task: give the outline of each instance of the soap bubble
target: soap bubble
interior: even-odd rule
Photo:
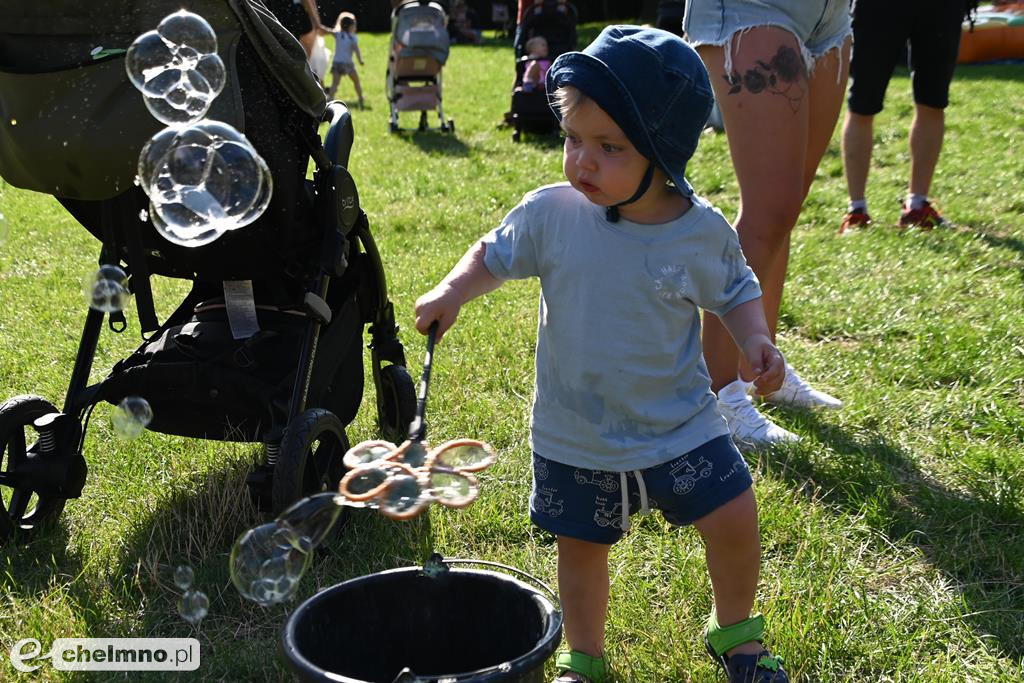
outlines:
[[[346,467],[353,468],[368,464],[377,461],[382,460],[396,450],[397,446],[391,442],[380,440],[363,441],[347,451],[343,457],[343,461]]]
[[[224,231],[238,229],[255,221],[269,206],[272,190],[272,179],[269,167],[244,136],[227,123],[205,120],[186,127],[161,131],[147,142],[140,155],[138,170],[140,185],[150,198],[149,218],[156,228],[170,242],[190,247],[199,246],[218,238]]]
[[[153,411],[149,404],[144,398],[136,396],[128,396],[121,401],[115,409],[111,418],[114,431],[117,435],[127,439],[137,438],[153,419]]]
[[[124,270],[115,265],[105,264],[85,279],[83,286],[85,297],[90,308],[106,313],[121,312],[129,303],[132,297],[128,284],[128,277]]]
[[[9,233],[9,224],[5,216],[1,210],[0,212],[0,246],[4,245],[8,239]]]
[[[206,594],[197,590],[190,589],[186,590],[178,602],[178,609],[180,616],[194,626],[198,626],[204,617],[208,614],[209,606],[209,600]]]
[[[379,512],[395,519],[405,519],[417,515],[431,500],[429,493],[423,489],[416,475],[400,474],[392,477],[388,486],[381,495]]]
[[[193,569],[189,566],[183,565],[177,567],[174,572],[174,582],[177,587],[183,591],[189,589],[192,584],[194,576]]]
[[[230,571],[232,582],[243,597],[264,606],[280,603],[292,597],[298,582],[307,569],[310,555],[287,543],[283,545],[282,540],[295,531],[276,520],[248,530],[237,539],[232,548],[230,556]]]
[[[477,497],[479,490],[475,478],[470,475],[450,470],[432,469],[429,476],[430,493],[439,503],[454,507],[461,507],[471,502]]]
[[[495,454],[488,445],[482,442],[471,440],[459,440],[446,444],[439,448],[436,460],[439,464],[455,469],[466,471],[476,471],[488,467],[495,460]]]
[[[297,549],[307,552],[322,542],[333,527],[341,511],[344,500],[338,493],[327,492],[303,498],[292,505],[276,518],[279,522],[295,535],[294,541],[289,540]]]
[[[154,117],[167,125],[182,125],[197,121],[206,114],[212,101],[223,89],[227,77],[223,62],[216,53],[217,43],[215,32],[201,16],[182,10],[164,18],[155,30],[142,34],[128,48],[125,64],[130,81],[143,93],[145,104]]]
[[[428,445],[422,441],[407,441],[402,446],[400,450],[399,457],[400,461],[412,468],[417,468],[423,466],[426,460]]]

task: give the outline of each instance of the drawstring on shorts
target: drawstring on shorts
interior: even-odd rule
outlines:
[[[627,531],[632,527],[629,518],[629,498],[626,472],[620,472],[621,509],[622,519],[622,528],[623,532]],[[645,484],[641,470],[633,470],[633,474],[636,479],[639,492],[641,505],[640,514],[645,516],[651,513]]]

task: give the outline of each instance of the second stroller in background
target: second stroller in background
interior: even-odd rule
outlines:
[[[454,132],[454,120],[445,118],[442,104],[443,88],[442,69],[448,58],[450,42],[447,26],[447,16],[442,5],[434,0],[411,0],[396,6],[391,15],[392,27],[386,83],[386,91],[390,106],[390,132],[399,131],[399,111],[420,111],[418,130],[422,131],[428,128],[427,111],[437,110],[441,132]]]
[[[536,133],[549,133],[557,129],[558,124],[548,104],[544,82],[547,68],[559,55],[576,49],[577,36],[576,29],[578,15],[575,6],[565,0],[538,0],[525,11],[515,39],[516,73],[508,122],[514,126],[513,141],[520,141],[523,130]]]

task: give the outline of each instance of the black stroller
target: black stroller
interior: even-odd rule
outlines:
[[[575,6],[565,0],[544,0],[531,5],[525,12],[522,23],[517,31],[514,46],[516,58],[516,74],[508,119],[514,127],[513,140],[519,142],[523,131],[535,133],[549,133],[557,129],[558,123],[548,104],[547,96],[542,82],[532,89],[524,85],[526,70],[531,60],[527,53],[527,44],[531,39],[542,37],[547,41],[548,49],[547,59],[549,64],[559,55],[576,49],[578,12]]]
[[[127,328],[124,313],[89,309],[62,408],[39,396],[18,396],[0,404],[0,486],[10,490],[0,501],[0,542],[57,520],[68,499],[81,496],[87,473],[83,444],[91,410],[101,400],[115,405],[131,395],[144,398],[154,410],[150,430],[191,437],[262,443],[264,458],[247,478],[250,489],[262,509],[279,511],[300,497],[336,487],[344,471],[342,456],[349,447],[345,429],[354,418],[363,394],[362,333],[368,324],[379,425],[388,438],[402,439],[415,412],[415,387],[406,369],[380,257],[346,165],[354,136],[350,115],[341,103],[328,103],[297,42],[257,0],[195,0],[188,8],[212,25],[227,72],[226,86],[207,115],[242,130],[270,168],[274,190],[268,209],[254,223],[203,246],[188,248],[167,242],[140,214],[149,204],[144,192],[132,183],[140,148],[162,126],[149,115],[126,75],[123,48],[181,5],[110,0],[100,16],[89,3],[56,0],[28,9],[19,0],[0,1],[0,174],[14,186],[55,195],[65,208],[102,243],[99,263],[123,266],[135,299],[144,342],[97,384],[87,384],[105,317],[112,332]],[[190,280],[191,291],[166,321],[157,320],[149,281],[153,274]],[[228,285],[241,282],[250,287],[256,332],[239,340],[233,335]],[[324,141],[317,135],[320,122],[330,122]],[[315,168],[312,180],[305,178],[310,158]]]

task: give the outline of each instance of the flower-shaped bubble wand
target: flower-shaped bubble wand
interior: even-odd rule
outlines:
[[[410,424],[408,439],[399,445],[383,440],[364,441],[351,448],[344,456],[344,464],[350,469],[340,482],[339,492],[350,501],[378,508],[382,514],[395,519],[408,519],[422,513],[433,501],[455,509],[469,505],[479,494],[479,482],[473,473],[482,470],[494,462],[495,454],[491,446],[479,440],[467,439],[453,439],[431,449],[426,439],[426,408],[437,330],[436,321],[428,330],[423,371],[421,377],[415,417]]]

